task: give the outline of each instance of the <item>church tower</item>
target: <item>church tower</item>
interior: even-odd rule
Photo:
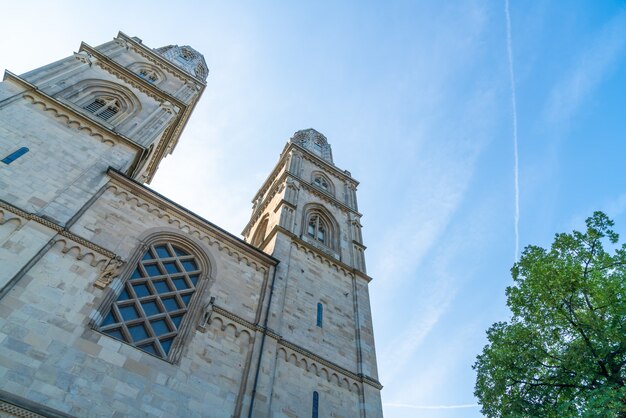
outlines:
[[[152,179],[162,159],[172,152],[206,85],[208,70],[203,56],[191,47],[171,45],[151,50],[140,39],[120,33],[111,41],[94,48],[83,43],[76,54],[19,76],[7,71],[0,87],[0,415],[62,417],[89,416],[167,416],[223,418],[242,417],[381,417],[382,413],[370,308],[360,220],[356,198],[357,181],[334,165],[331,148],[324,136],[312,129],[297,132],[286,145],[275,168],[254,198],[252,218],[240,238],[143,185]]]
[[[128,36],[120,32],[116,39],[94,48],[82,42],[78,52],[66,58],[19,76],[7,71],[0,87],[0,197],[0,203],[48,221],[53,230],[32,232],[26,224],[18,229],[24,235],[20,257],[7,256],[3,262],[0,280],[0,297],[12,287],[10,281],[19,275],[24,262],[40,252],[59,229],[68,230],[92,199],[96,199],[108,180],[107,171],[115,170],[141,183],[152,180],[161,160],[174,149],[182,131],[205,86],[208,69],[203,57],[191,47],[168,46],[154,50],[146,47],[139,38]]]
[[[350,173],[335,166],[330,145],[325,136],[313,129],[295,132],[284,149],[276,166],[254,198],[252,217],[242,233],[246,240],[279,260],[267,325],[268,331],[280,337],[269,339],[262,363],[271,373],[261,379],[259,386],[265,390],[265,402],[255,401],[254,410],[262,414],[269,410],[281,411],[290,416],[323,416],[338,413],[343,416],[377,417],[382,415],[373,333],[368,290],[369,277],[366,272],[360,220],[356,196],[357,182]]]

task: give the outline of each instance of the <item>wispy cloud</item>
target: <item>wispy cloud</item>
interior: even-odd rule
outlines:
[[[624,51],[626,44],[626,10],[616,16],[604,26],[602,30],[592,39],[589,45],[580,55],[575,66],[571,70],[553,89],[550,94],[544,113],[548,123],[559,125],[568,122],[596,87],[611,71],[616,60]]]
[[[507,37],[508,64],[511,93],[512,117],[513,144],[514,154],[514,184],[515,206],[514,220],[515,242],[515,247],[514,260],[517,261],[519,254],[519,231],[520,209],[519,175],[518,140],[518,129],[517,106],[515,79],[513,60],[512,43],[511,26],[511,22],[509,6],[509,1],[505,0],[506,33]]]
[[[445,280],[438,280],[431,289],[417,299],[414,311],[408,321],[411,325],[398,335],[391,344],[384,346],[388,349],[381,354],[381,370],[385,381],[395,381],[398,374],[405,369],[406,365],[412,358],[416,351],[439,321],[441,317],[448,309],[450,302],[456,293],[450,282]]]

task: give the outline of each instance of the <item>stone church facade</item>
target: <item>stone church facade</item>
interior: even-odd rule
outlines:
[[[141,40],[120,33],[114,40],[94,48],[82,43],[77,54],[19,76],[7,71],[0,88],[0,416],[381,417],[382,412],[370,308],[360,220],[356,197],[357,180],[334,165],[330,145],[323,135],[312,129],[296,132],[285,147],[275,167],[254,198],[252,216],[240,239],[143,185],[152,179],[162,159],[173,151],[184,127],[205,87],[208,69],[202,55],[189,46],[146,47]]]

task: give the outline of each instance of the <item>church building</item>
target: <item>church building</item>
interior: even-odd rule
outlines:
[[[287,142],[276,165],[253,198],[251,218],[243,230],[243,240],[145,186],[153,178],[163,157],[173,152],[185,126],[205,88],[209,71],[202,55],[190,46],[147,47],[140,39],[120,33],[113,40],[95,48],[83,43],[76,54],[19,76],[6,70],[0,89],[0,416],[32,417],[141,416],[184,417],[382,417],[382,411],[368,289],[371,278],[367,275],[356,192],[358,183],[349,172],[335,166],[328,138],[313,129],[297,131]]]

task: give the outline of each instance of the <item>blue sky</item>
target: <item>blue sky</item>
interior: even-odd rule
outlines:
[[[390,417],[480,417],[473,394],[474,376],[471,365],[485,343],[485,330],[495,321],[508,319],[503,289],[511,283],[509,270],[515,258],[516,243],[549,245],[554,233],[579,228],[594,210],[604,210],[617,221],[617,231],[626,232],[626,193],[623,162],[626,151],[626,10],[620,1],[510,1],[510,45],[507,41],[506,1],[320,2],[109,2],[13,2],[3,7],[3,24],[0,28],[0,66],[18,74],[68,55],[83,41],[94,46],[109,40],[120,30],[143,39],[149,47],[187,43],[204,54],[210,70],[207,89],[174,154],[165,160],[151,187],[238,235],[250,214],[250,200],[274,165],[286,141],[297,130],[313,127],[326,135],[332,145],[336,164],[361,181],[358,196],[363,219],[368,269],[374,280],[370,286],[385,416]],[[514,116],[516,116],[519,164],[519,237],[515,233]],[[509,46],[511,53],[517,112],[513,114]]]

